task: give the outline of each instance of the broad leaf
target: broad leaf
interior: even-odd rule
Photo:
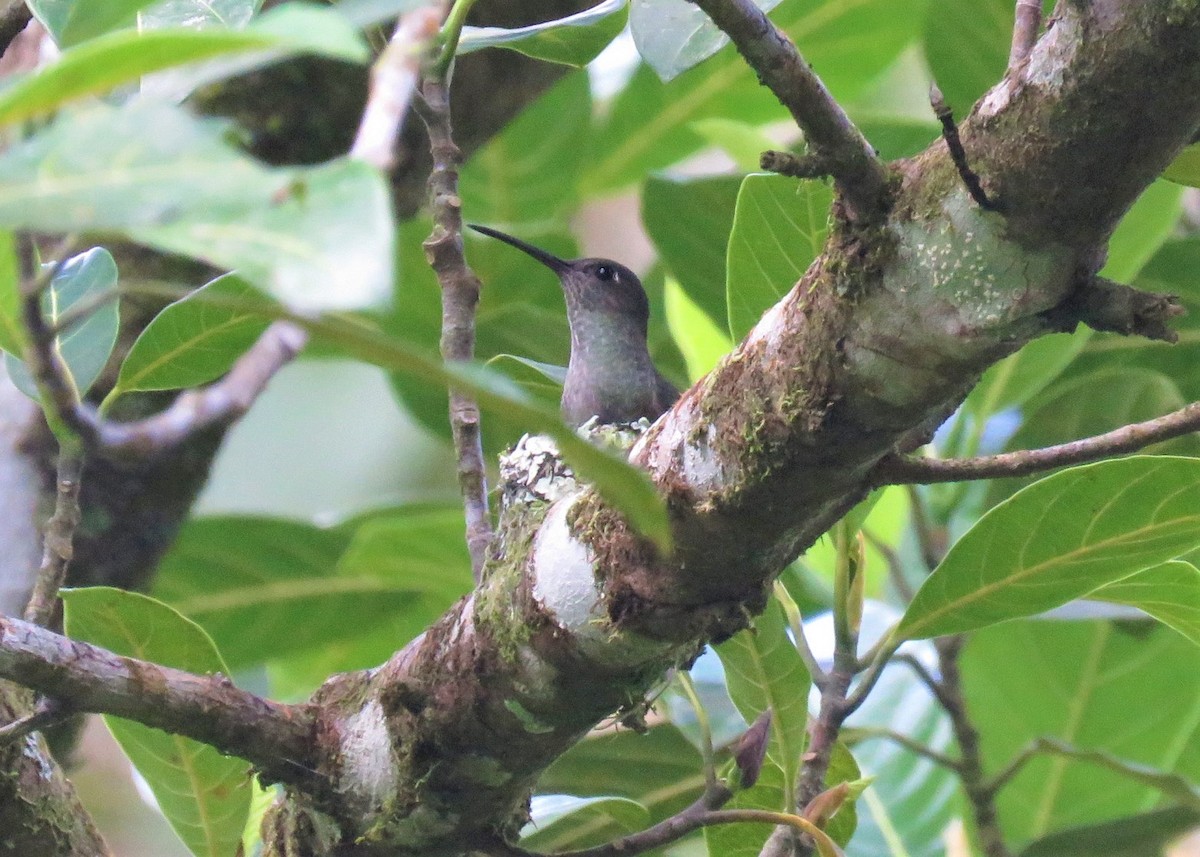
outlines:
[[[292,51],[313,52],[349,61],[362,62],[368,58],[367,47],[334,11],[283,5],[243,31],[216,29],[165,29],[140,32],[130,30],[105,36],[64,52],[56,61],[0,91],[0,124],[13,124],[53,110],[68,101],[105,92],[149,73],[234,52],[271,49],[282,55]]]
[[[1107,585],[1090,594],[1090,598],[1135,606],[1178,632],[1200,646],[1200,569],[1188,562],[1172,561],[1145,570],[1122,580]]]
[[[975,100],[1001,79],[1007,63],[1014,18],[1013,4],[1005,0],[977,0],[969,4],[948,0],[930,0],[924,34],[925,55],[935,80],[958,119],[964,119]]]
[[[678,281],[691,300],[702,309],[711,320],[726,329],[728,321],[726,298],[725,255],[734,221],[735,207],[742,181],[740,175],[684,179],[676,179],[669,176],[651,176],[645,183],[642,194],[642,220],[665,265]]]
[[[653,726],[645,735],[629,731],[611,731],[590,736],[572,747],[544,773],[537,786],[537,793],[595,796],[619,795],[636,801],[648,811],[652,822],[656,822],[682,809],[698,797],[705,786],[700,755],[673,725]],[[557,825],[529,836],[522,844],[543,852],[552,853],[606,842],[622,834],[622,828],[610,820],[593,818],[582,824],[561,827]]]
[[[1200,825],[1200,811],[1183,807],[1168,807],[1093,825],[1087,825],[1067,829],[1036,840],[1019,853],[1019,857],[1095,857],[1102,854],[1106,857],[1160,857],[1165,853],[1165,849],[1181,836]]]
[[[567,795],[548,795],[534,798],[531,809],[532,818],[526,826],[522,845],[533,847],[540,841],[553,841],[573,830],[591,826],[615,827],[625,833],[632,833],[650,826],[649,813],[641,804],[629,798],[616,796],[578,797]]]
[[[649,66],[640,67],[591,137],[590,168],[582,179],[585,195],[612,191],[641,180],[648,172],[673,164],[706,144],[690,125],[697,120],[716,116],[756,125],[789,118],[770,91],[759,85],[750,69],[730,46],[713,58],[664,85]],[[783,0],[771,18],[797,45],[833,93],[841,99],[852,98],[865,87],[907,46],[919,27],[925,0],[862,0],[852,3],[841,0]]]
[[[382,511],[368,520],[326,529],[297,521],[250,517],[199,518],[189,523],[161,564],[154,593],[205,628],[220,644],[226,659],[239,668],[303,651],[353,641],[379,626],[387,628],[393,645],[413,637],[469,587],[470,575],[459,508],[417,508]],[[298,626],[306,630],[302,636],[288,631]]]
[[[1200,783],[1200,686],[1193,679],[1200,671],[1200,650],[1170,630],[1151,626],[1149,635],[1111,622],[1020,621],[975,634],[963,653],[961,665],[967,702],[980,735],[985,769],[998,772],[1035,738],[1053,737],[1086,751],[1098,751]],[[1068,828],[1107,822],[1137,813],[1162,802],[1159,790],[1087,761],[1038,754],[998,793],[999,815],[1006,838],[1014,847]],[[1131,717],[1131,701],[1138,703]]]
[[[896,631],[896,639],[912,639],[957,633],[1047,610],[1200,546],[1200,458],[1137,456],[1073,468],[1038,481],[989,511],[959,540],[919,590]]]
[[[770,307],[791,290],[820,252],[826,238],[832,193],[824,184],[814,181],[801,182],[780,175],[754,174],[746,177],[739,192],[727,257],[727,297],[730,334],[739,341]]]
[[[684,0],[631,0],[630,26],[635,44],[640,54],[665,83],[714,54],[730,40],[700,8]],[[780,4],[780,0],[754,0],[756,6],[767,12]]]
[[[247,308],[259,294],[243,279],[231,274],[216,279],[163,309],[144,329],[131,348],[123,364],[112,397],[130,391],[177,389],[197,386],[220,377],[258,337],[269,323],[262,312],[252,312]]]
[[[110,300],[96,308],[84,318],[56,335],[54,347],[67,371],[68,381],[81,397],[89,389],[105,366],[115,343],[119,325],[118,307],[116,300]],[[85,307],[107,294],[115,297],[118,273],[112,255],[104,248],[93,248],[68,260],[50,283],[42,299],[43,315],[48,325],[56,327],[65,314],[77,307]],[[10,378],[16,386],[32,398],[38,399],[37,386],[25,364],[10,353],[5,353],[6,367]]]
[[[586,66],[621,32],[627,20],[625,0],[604,0],[592,8],[561,19],[514,29],[490,27],[465,27],[459,43],[458,53],[463,54],[489,47],[507,48],[538,59],[578,67]]]
[[[510,354],[500,354],[488,360],[486,365],[497,369],[512,379],[531,395],[550,406],[557,405],[560,400],[567,370],[565,366],[549,364]]]
[[[205,857],[233,854],[240,843],[250,805],[251,791],[246,761],[222,755],[207,745],[116,717],[104,717],[111,732],[150,787],[163,814],[194,855]],[[120,654],[200,674],[229,673],[213,643],[203,630],[161,602],[139,594],[103,587],[64,592],[66,630],[72,637],[90,642]]]
[[[732,349],[733,345],[723,328],[717,326],[673,279],[667,279],[664,294],[668,325],[687,363],[689,380],[694,382],[714,368],[718,361]]]
[[[691,125],[692,129],[712,145],[723,151],[734,163],[738,169],[747,172],[753,172],[760,169],[761,156],[764,151],[777,148],[773,141],[758,128],[746,123],[715,117],[698,120]]]
[[[106,0],[102,2],[88,2],[84,0],[27,0],[30,10],[60,48],[67,48],[115,29],[133,25],[138,12],[146,7],[154,4],[158,0]]]
[[[1164,172],[1162,177],[1167,180],[1192,187],[1200,187],[1200,144],[1194,144],[1184,149],[1168,167]]]
[[[365,164],[340,160],[309,169],[268,169],[242,154],[225,139],[223,123],[196,120],[180,109],[153,102],[135,102],[118,109],[100,103],[60,117],[46,129],[0,155],[0,226],[49,231],[114,230],[144,244],[234,269],[293,308],[307,311],[368,306],[381,300],[391,288],[392,227],[389,198],[380,175]]]
[[[145,29],[180,26],[199,28],[214,27],[237,29],[246,25],[262,4],[262,0],[161,0],[139,14],[139,26]]]
[[[789,636],[782,609],[773,599],[763,614],[755,619],[754,625],[715,648],[725,669],[729,694],[748,724],[769,707],[772,711],[772,732],[767,756],[782,770],[788,788],[794,787],[807,734],[807,704],[810,681],[806,668]]]

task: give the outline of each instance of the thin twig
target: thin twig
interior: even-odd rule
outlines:
[[[939,657],[940,683],[943,693],[940,699],[949,717],[959,749],[958,772],[972,810],[980,848],[985,857],[1011,857],[1011,853],[1004,842],[995,801],[995,793],[984,778],[979,735],[970,717],[962,691],[959,657],[966,638],[961,636],[936,638],[934,644]]]
[[[122,657],[104,649],[54,633],[31,623],[0,615],[0,676],[53,698],[69,700],[73,711],[113,714],[206,743],[223,752],[244,758],[261,768],[269,780],[293,784],[310,794],[322,794],[327,787],[324,776],[312,770],[316,725],[313,709],[305,705],[282,705],[238,689],[224,675],[197,675],[131,658]]]
[[[423,7],[400,16],[391,39],[372,67],[370,92],[350,154],[354,158],[365,161],[386,172],[394,166],[395,144],[418,83],[421,60],[438,30],[441,14],[436,7]]]
[[[429,181],[432,214],[434,221],[433,232],[422,246],[441,286],[442,300],[441,354],[446,362],[467,362],[473,360],[475,345],[475,314],[482,285],[467,263],[463,253],[461,199],[458,194],[458,169],[463,156],[451,137],[449,86],[443,79],[427,78],[421,84],[417,109],[428,130],[434,164]],[[487,476],[481,441],[479,409],[473,397],[453,388],[450,393],[450,420],[457,460],[457,472],[466,515],[466,537],[476,581],[480,579],[492,533],[487,494]]]
[[[910,485],[908,491],[910,502],[910,512],[922,559],[928,571],[932,571],[941,561],[946,551],[946,535],[935,528],[924,498],[915,486]]]
[[[54,512],[47,522],[43,536],[43,554],[31,597],[24,611],[24,620],[47,627],[55,616],[59,590],[65,581],[68,566],[73,556],[73,538],[81,517],[79,500],[83,458],[78,449],[66,443],[60,443],[56,472],[56,499]]]
[[[1042,0],[1016,0],[1015,18],[1007,74],[1014,74],[1025,64],[1037,39],[1041,24],[1042,10]]]
[[[946,143],[952,160],[969,194],[982,209],[990,211],[999,210],[997,202],[989,198],[983,188],[979,176],[971,169],[951,110],[939,88],[934,83],[930,89],[930,102],[935,114],[942,126],[942,135]]]
[[[823,690],[828,680],[827,675],[815,657],[803,628],[803,618],[799,608],[782,582],[776,580],[774,584],[774,594],[783,609],[794,639],[795,646],[808,671],[812,682],[819,690]]]
[[[880,727],[858,727],[851,729],[843,730],[843,738],[848,742],[878,738],[887,739],[907,749],[916,755],[920,756],[952,771],[959,771],[959,761],[947,755],[933,749],[900,732]]]
[[[1095,436],[1049,447],[966,459],[934,459],[915,456],[893,456],[885,459],[877,466],[872,478],[875,484],[927,484],[1025,476],[1070,465],[1082,464],[1137,451],[1150,445],[1200,431],[1200,402],[1195,402],[1173,413]]]
[[[907,653],[902,653],[894,656],[894,661],[908,665],[931,693],[943,708],[949,708],[953,703],[952,697],[947,696],[941,683],[916,656]]]
[[[693,0],[729,37],[746,61],[787,109],[803,132],[811,152],[827,163],[851,219],[871,223],[882,218],[887,208],[887,169],[867,140],[853,123],[791,41],[752,0]]]
[[[898,553],[895,549],[869,530],[863,529],[863,534],[872,547],[882,555],[888,567],[889,579],[902,599],[907,603],[911,602],[915,594],[915,590],[905,576],[903,564]]]
[[[38,701],[34,711],[0,727],[0,746],[20,739],[33,732],[43,730],[72,716],[75,712],[59,701],[42,697]]]

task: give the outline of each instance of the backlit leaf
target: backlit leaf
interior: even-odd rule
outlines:
[[[626,25],[626,0],[604,0],[591,8],[564,18],[514,29],[506,29],[495,27],[465,27],[460,40],[458,53],[463,54],[489,47],[507,48],[535,58],[577,67],[585,66],[599,54]]]

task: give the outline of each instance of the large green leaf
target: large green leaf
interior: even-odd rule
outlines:
[[[611,731],[591,736],[576,744],[554,763],[539,780],[537,791],[542,794],[568,794],[586,796],[622,796],[636,801],[648,811],[652,822],[656,822],[678,811],[696,799],[704,788],[701,755],[673,725],[663,724],[651,728],[644,734],[627,731]],[[523,844],[550,853],[602,843],[622,834],[622,828],[610,820],[594,817],[583,823],[566,827],[553,826],[528,837]]]
[[[1148,569],[1103,587],[1090,594],[1090,598],[1130,605],[1139,608],[1200,646],[1200,569],[1188,562],[1172,561]]]
[[[810,678],[797,650],[788,635],[787,624],[778,602],[772,600],[750,629],[744,630],[715,648],[725,669],[729,694],[748,724],[769,707],[772,711],[772,725],[768,756],[784,773],[785,782],[790,789],[796,781],[807,733],[807,706]]]
[[[1083,349],[1091,338],[1091,331],[1084,328],[1071,335],[1052,335],[1035,340],[988,371],[968,398],[966,406],[980,420],[1006,408],[1022,405],[1062,373]],[[1181,190],[1160,180],[1149,187],[1122,220],[1110,241],[1107,263],[1100,273],[1114,280],[1128,281],[1134,278],[1170,236],[1179,218]]]
[[[640,180],[649,172],[672,164],[704,145],[704,138],[689,125],[696,120],[716,116],[757,125],[788,116],[771,93],[757,83],[752,72],[731,47],[665,85],[648,66],[641,66],[614,102],[603,123],[592,135],[591,167],[582,179],[585,194],[609,192]],[[784,0],[771,17],[796,43],[835,95],[846,100],[862,90],[894,59],[919,30],[925,0]]]
[[[243,307],[258,295],[251,285],[236,275],[230,274],[216,279],[166,307],[142,330],[122,365],[118,380],[110,397],[131,391],[177,389],[198,386],[223,375],[240,355],[257,339],[269,322],[262,312],[253,312]],[[221,298],[229,299],[232,303],[222,303]]]
[[[56,61],[0,91],[0,124],[13,124],[50,111],[69,101],[101,93],[155,71],[230,53],[270,49],[282,56],[290,51],[314,52],[348,61],[363,62],[368,58],[368,48],[335,11],[284,5],[272,11],[246,30],[238,31],[219,29],[165,29],[144,31],[128,30],[107,35],[64,52]],[[107,3],[83,4],[104,7]]]
[[[460,193],[468,203],[468,214],[473,221],[498,225],[508,231],[521,224],[539,225],[565,221],[576,201],[576,180],[586,152],[586,140],[591,124],[591,99],[586,72],[571,73],[523,112],[496,137],[473,155],[461,174]],[[505,256],[515,261],[515,252]]]
[[[1162,857],[1166,848],[1184,834],[1200,825],[1200,811],[1183,807],[1168,807],[1093,825],[1085,825],[1064,830],[1036,840],[1020,852],[1019,857],[1094,857],[1101,854],[1105,857]]]
[[[976,0],[970,3],[961,3],[954,0],[930,0],[924,34],[925,55],[935,80],[958,118],[964,118],[975,100],[1002,77],[1007,63],[1014,17],[1014,4],[1005,0]]]
[[[242,154],[226,140],[224,123],[196,120],[180,109],[145,100],[117,108],[99,103],[62,116],[41,132],[0,154],[0,226],[57,232],[103,230],[121,232],[136,241],[234,269],[293,308],[308,311],[365,306],[380,301],[391,289],[392,221],[388,193],[379,174],[365,164],[344,160],[306,169],[268,169]]]
[[[727,325],[725,255],[734,221],[735,206],[742,183],[742,176],[724,176],[686,179],[652,175],[645,183],[642,194],[642,220],[666,267],[677,279],[691,300],[724,329]]]
[[[577,67],[587,66],[623,29],[627,20],[625,0],[604,0],[591,8],[561,19],[514,29],[505,29],[493,27],[464,27],[457,53],[463,54],[489,47],[507,48],[535,58]]]
[[[116,300],[109,300],[77,323],[69,326],[55,336],[55,349],[66,370],[69,382],[81,397],[90,388],[106,364],[116,340],[119,324],[118,306]],[[97,247],[70,258],[53,278],[42,298],[43,315],[48,325],[56,326],[66,313],[77,307],[85,307],[106,294],[115,295],[118,273],[114,259],[107,250]],[[6,367],[10,378],[16,386],[32,398],[38,398],[37,386],[25,364],[10,353],[5,353]]]
[[[327,529],[296,521],[251,517],[199,518],[189,523],[161,564],[155,594],[204,627],[217,641],[230,664],[238,668],[356,639],[381,625],[390,631],[393,648],[418,633],[469,588],[470,574],[459,508],[396,508],[365,521]]]
[[[118,28],[132,25],[136,19],[137,13],[158,0],[106,0],[102,2],[88,2],[84,0],[27,0],[30,10],[60,48],[67,48],[78,43]]]
[[[781,175],[755,174],[746,177],[739,192],[732,230],[729,239],[727,262],[727,298],[730,334],[737,341],[746,335],[763,314],[794,286],[820,252],[826,238],[832,193],[823,183],[815,181],[800,182]]]
[[[714,54],[729,42],[729,37],[698,7],[684,0],[631,0],[630,26],[635,45],[643,58],[656,72],[663,81],[668,81]],[[780,4],[780,0],[754,0],[756,6],[767,12]]]
[[[155,795],[158,805],[178,835],[197,857],[227,857],[234,854],[240,842],[251,802],[250,778],[245,761],[223,755],[208,745],[115,717],[105,716],[106,724]],[[197,626],[171,608],[144,595],[103,587],[64,592],[66,630],[72,637],[90,642],[120,654],[200,674],[230,674],[210,638]]]
[[[1137,456],[1074,468],[1048,477],[1023,490],[986,513],[953,547],[916,594],[897,630],[895,639],[911,639],[957,633],[1051,609],[1103,586],[1200,546],[1200,458]]]
[[[1099,751],[1198,782],[1200,778],[1200,685],[1194,679],[1200,672],[1200,650],[1170,630],[1158,628],[1147,634],[1129,631],[1111,622],[1022,621],[979,632],[966,648],[961,663],[967,702],[981,739],[986,770],[998,772],[1035,737],[1052,737],[1087,751]],[[999,793],[999,816],[1008,841],[1014,846],[1072,827],[1101,823],[1148,810],[1162,802],[1159,789],[1086,761],[1038,754]]]
[[[626,834],[642,830],[650,825],[649,814],[641,804],[626,797],[610,796],[579,797],[567,795],[540,796],[533,801],[531,822],[526,827],[528,834],[523,838],[522,846],[536,847],[539,842],[569,841],[575,838],[575,831],[581,828],[614,826]]]
[[[733,344],[723,328],[714,323],[673,279],[667,279],[664,295],[668,326],[687,363],[689,380],[693,382],[709,372],[725,354],[732,350]]]
[[[262,0],[160,0],[139,14],[139,25],[145,29],[174,26],[239,28],[246,25],[262,4]]]
[[[1163,174],[1163,179],[1192,187],[1200,187],[1200,144],[1194,144],[1184,149],[1168,167]]]

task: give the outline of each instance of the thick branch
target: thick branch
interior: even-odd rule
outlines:
[[[314,768],[315,720],[311,708],[274,703],[239,689],[222,675],[201,676],[114,654],[103,649],[64,637],[20,620],[0,616],[0,676],[52,697],[69,700],[74,711],[113,714],[206,743],[225,753],[242,757],[259,767],[268,780],[297,784],[312,794],[322,794],[325,788]]]
[[[886,207],[885,198],[887,171],[869,143],[849,118],[787,36],[773,24],[752,0],[693,0],[728,35],[747,62],[789,111],[804,134],[811,151],[825,163],[833,176],[853,219],[870,222],[879,219]]]
[[[1050,447],[974,458],[941,460],[914,456],[888,457],[877,466],[874,477],[878,484],[922,484],[1026,476],[1061,467],[1097,461],[1117,455],[1135,452],[1153,444],[1183,436],[1200,430],[1200,401],[1168,415],[1140,423],[1128,425],[1107,433]]]
[[[1184,314],[1186,310],[1177,296],[1143,291],[1096,276],[1084,285],[1066,308],[1080,321],[1097,331],[1113,332],[1125,335],[1137,335],[1156,340],[1175,343],[1179,335],[1167,326],[1167,322]]]

